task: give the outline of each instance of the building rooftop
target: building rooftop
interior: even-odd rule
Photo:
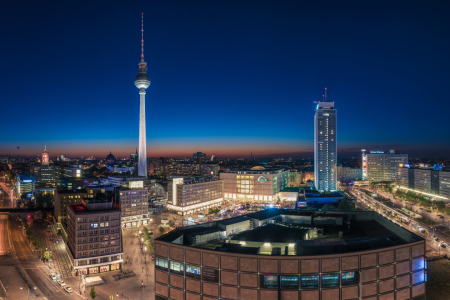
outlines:
[[[187,236],[191,234],[201,234],[219,229],[229,225],[241,223],[246,220],[250,221],[251,226],[246,227],[242,223],[242,230],[235,235],[236,225],[231,232],[221,231],[229,236],[221,235],[221,239],[204,242],[210,244],[207,248],[219,251],[254,254],[269,255],[280,255],[285,252],[285,247],[295,245],[295,255],[309,255],[343,253],[376,249],[416,242],[424,239],[419,236],[386,219],[375,212],[309,212],[281,209],[267,209],[261,211],[234,218],[196,225],[178,228],[156,239],[158,241],[170,243],[174,241],[180,244],[180,236],[183,245],[199,248],[206,247],[203,245],[190,246]],[[288,255],[293,255],[291,249]]]
[[[75,214],[90,214],[109,213],[119,213],[122,211],[119,209],[117,209],[113,207],[112,209],[105,209],[89,210],[88,208],[81,204],[76,204],[78,205],[70,205],[67,207],[75,212]]]
[[[239,234],[235,237],[233,237],[234,240],[243,241],[248,241],[270,243],[295,243],[298,239],[303,237],[308,231],[308,229],[292,228],[277,224],[270,224],[258,227],[255,229],[244,232]]]

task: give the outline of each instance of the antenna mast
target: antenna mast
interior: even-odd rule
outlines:
[[[142,21],[141,36],[142,36],[141,39],[141,62],[144,62],[144,40],[143,33],[144,35],[143,18],[143,11],[142,13]]]

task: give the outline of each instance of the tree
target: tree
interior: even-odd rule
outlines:
[[[92,299],[95,299],[97,295],[95,289],[94,285],[93,287],[92,285],[90,291],[89,295],[90,295]]]
[[[427,236],[429,235],[429,233],[427,229],[424,231],[424,235]]]
[[[36,247],[38,247],[40,244],[39,240],[36,238],[34,238],[32,242],[32,245]]]
[[[162,236],[165,232],[165,228],[161,226],[160,225],[159,230],[159,231]]]
[[[322,207],[322,211],[331,211],[335,210],[335,207],[331,204],[326,204]]]
[[[42,219],[45,220],[46,220],[48,216],[47,212],[44,211],[42,214]]]
[[[47,260],[51,259],[52,258],[52,254],[50,252],[46,251],[44,254],[44,258]]]
[[[25,233],[26,233],[27,239],[31,241],[33,234],[31,230],[27,229]]]
[[[25,226],[26,225],[28,221],[26,217],[25,216],[22,220],[23,225]]]
[[[44,250],[44,248],[41,244],[38,249],[38,251],[42,253]]]

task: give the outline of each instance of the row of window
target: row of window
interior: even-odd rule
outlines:
[[[260,275],[260,287],[269,289],[274,288],[291,289],[298,289],[299,287],[303,289],[312,288],[323,288],[343,286],[358,284],[359,282],[359,272],[351,271],[350,272],[310,275]],[[192,278],[201,279],[204,281],[219,283],[219,270],[214,268],[195,266],[197,265],[186,264],[186,268],[184,270],[184,264],[176,261],[170,261],[157,257],[155,263],[155,268]]]

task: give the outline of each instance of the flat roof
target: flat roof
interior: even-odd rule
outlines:
[[[119,209],[111,208],[113,209],[101,210],[91,210],[85,209],[87,208],[82,205],[78,204],[74,205],[69,205],[68,207],[73,210],[76,214],[90,214],[109,213],[114,213],[121,212],[121,210]]]
[[[271,243],[295,243],[297,240],[302,239],[305,234],[309,231],[308,229],[292,228],[276,224],[269,224],[264,226],[258,227],[255,229],[238,234],[233,240],[244,241],[260,242]]]
[[[253,254],[259,254],[258,247],[253,247],[238,246],[239,242],[273,243],[296,244],[296,255],[309,255],[343,253],[376,249],[406,244],[423,240],[420,236],[410,232],[373,211],[363,212],[330,212],[302,211],[282,209],[268,209],[233,218],[197,225],[178,228],[155,239],[159,241],[170,243],[176,240],[178,245],[180,243],[178,238],[182,237],[182,245],[199,248],[203,245],[192,246],[187,236],[201,234],[215,230],[224,225],[233,224],[249,220],[256,228],[248,228],[242,227],[240,233],[228,236],[234,243],[223,240],[214,242],[215,245],[220,244],[214,250],[219,251],[224,251]],[[271,255],[279,255],[277,251],[273,251]],[[285,216],[292,216],[290,219]]]

